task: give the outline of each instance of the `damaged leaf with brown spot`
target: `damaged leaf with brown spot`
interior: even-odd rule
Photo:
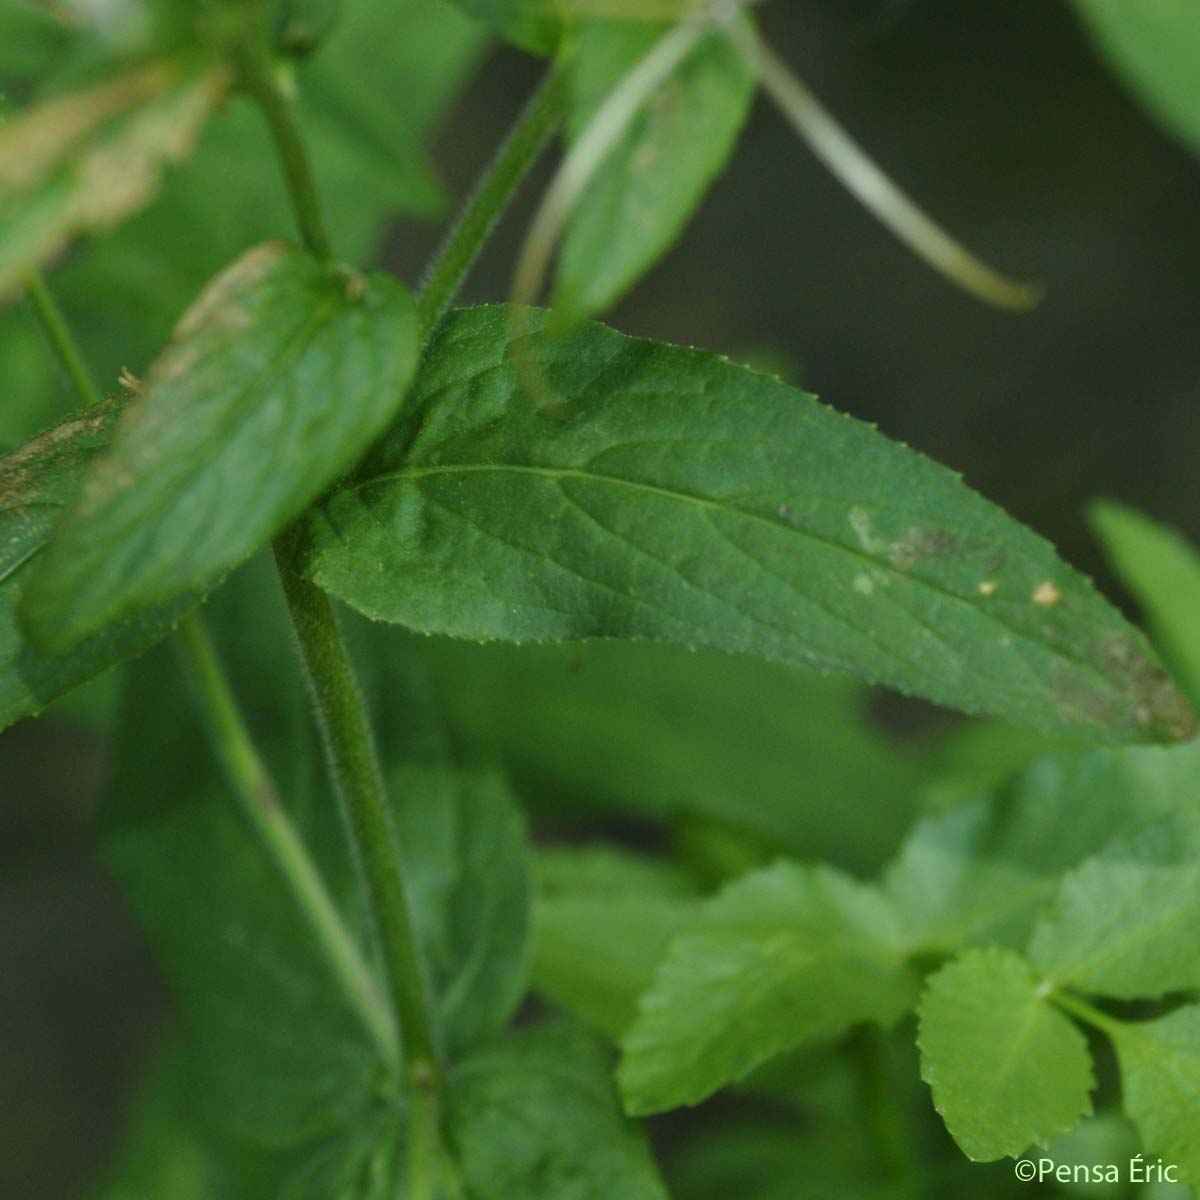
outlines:
[[[90,462],[105,449],[118,415],[117,405],[111,402],[85,414],[70,417],[26,445],[0,459],[0,729],[41,710],[46,704],[126,657],[140,652],[167,632],[173,623],[199,597],[184,597],[167,607],[151,611],[138,621],[113,626],[62,655],[42,656],[29,645],[17,623],[17,612],[25,584],[65,505],[71,501]]]
[[[409,410],[348,483],[336,490],[307,521],[307,566],[313,580],[370,616],[398,622],[422,632],[517,642],[611,638],[654,639],[849,672],[966,711],[995,714],[1049,732],[1114,742],[1169,740],[1189,735],[1195,720],[1143,637],[1043,539],[965,486],[956,474],[791,387],[703,352],[627,338],[594,323],[561,337],[548,336],[545,313],[530,314],[531,341],[513,350],[509,309],[485,308],[458,312],[444,322],[428,350]],[[549,389],[569,400],[552,414],[527,389],[521,363],[535,362]]]
[[[62,251],[73,235],[107,229],[146,205],[158,190],[165,165],[186,158],[207,118],[229,87],[229,74],[222,66],[187,73],[174,64],[156,61],[89,89],[57,97],[0,126],[0,300],[13,292],[30,272]]]
[[[417,356],[415,312],[406,288],[386,276],[354,277],[280,241],[251,250],[214,280],[181,320],[173,338],[122,411],[109,448],[90,465],[83,488],[35,567],[22,617],[33,640],[46,651],[62,651],[104,627],[213,584],[291,521],[357,459],[396,413],[410,382]]]

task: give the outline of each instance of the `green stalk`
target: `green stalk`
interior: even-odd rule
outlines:
[[[1050,994],[1049,999],[1062,1010],[1074,1016],[1096,1029],[1110,1036],[1118,1035],[1123,1030],[1125,1023],[1112,1017],[1070,993],[1062,991],[1055,991]]]
[[[344,925],[322,879],[277,796],[267,772],[257,752],[205,626],[198,613],[190,613],[178,623],[177,642],[185,668],[194,685],[215,748],[249,822],[258,835],[325,956],[351,1007],[355,1010],[386,1063],[395,1064],[398,1058],[395,1025],[375,980],[354,939]],[[70,331],[42,277],[34,275],[27,285],[34,306],[85,407],[102,399]]]
[[[880,1162],[888,1178],[893,1180],[912,1179],[916,1169],[916,1158],[913,1149],[911,1131],[892,1076],[887,1034],[877,1026],[865,1024],[856,1031],[850,1042],[851,1052],[857,1064],[860,1110],[878,1151]]]
[[[417,304],[423,337],[427,338],[452,302],[486,242],[509,205],[521,183],[564,117],[568,91],[567,76],[560,63],[552,66],[537,91],[532,96],[478,182],[427,271]]]
[[[328,596],[295,571],[290,543],[285,537],[276,540],[275,551],[280,575],[322,731],[323,738],[381,954],[393,1010],[398,1018],[410,1107],[407,1200],[433,1200],[439,1159],[441,1075],[433,1022],[431,995],[379,767],[362,697]]]
[[[296,570],[293,547],[286,534],[274,542],[277,565],[321,726],[324,743],[381,954],[391,1005],[398,1022],[411,1106],[408,1200],[430,1200],[438,1173],[440,1065],[430,990],[368,718],[330,599]],[[425,336],[443,315],[518,186],[563,115],[566,92],[562,71],[553,68],[492,162],[431,267],[418,307]],[[308,249],[321,258],[329,258],[329,241],[307,156],[291,110],[263,52],[247,53],[242,68],[243,88],[263,107],[282,161],[295,214]]]
[[[329,261],[333,259],[332,246],[307,152],[295,116],[293,103],[281,84],[280,77],[261,39],[255,39],[242,48],[238,61],[238,79],[241,89],[258,104],[268,124],[283,171],[293,210],[302,239],[307,249],[320,260]]]
[[[33,308],[43,327],[82,404],[86,407],[101,403],[103,396],[87,368],[80,350],[61,311],[40,272],[35,271],[26,281],[26,291]]]
[[[343,808],[381,951],[391,999],[398,1018],[407,1073],[416,1093],[434,1094],[440,1079],[427,981],[378,762],[359,687],[328,596],[295,571],[291,546],[286,537],[277,540],[275,548],[278,566],[318,715],[334,780]]]
[[[383,963],[391,1009],[399,1025],[399,1036],[414,1114],[426,1114],[415,1121],[408,1192],[411,1200],[427,1200],[432,1194],[432,1171],[437,1155],[440,1072],[427,979],[369,725],[350,659],[327,596],[293,570],[291,549],[286,535],[275,540],[276,561],[322,730],[323,739]],[[284,170],[295,215],[307,248],[322,260],[332,257],[327,229],[304,144],[290,104],[279,85],[262,38],[243,50],[240,69],[242,87],[264,111]]]
[[[357,944],[347,930],[321,876],[281,804],[266,769],[248,733],[244,719],[203,622],[193,613],[179,622],[177,646],[198,697],[212,740],[242,806],[243,813],[262,841],[321,948],[350,1005],[354,1008],[385,1061],[395,1067],[398,1059],[396,1033],[391,1013]]]
[[[350,660],[328,598],[294,570],[287,536],[276,539],[275,552],[281,580],[317,710],[331,772],[342,803],[355,856],[381,950],[391,1001],[400,1025],[400,1036],[409,1077],[424,1091],[436,1090],[438,1065],[424,969],[367,716]],[[243,49],[240,65],[241,86],[259,103],[268,121],[285,174],[295,214],[308,249],[320,257],[330,256],[326,226],[309,161],[290,103],[281,91],[265,48],[258,42]]]

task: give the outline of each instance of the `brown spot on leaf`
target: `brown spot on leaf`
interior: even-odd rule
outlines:
[[[69,93],[44,102],[0,127],[0,190],[15,191],[33,186],[42,179],[91,132],[107,121],[164,92],[177,77],[177,69],[160,61],[133,70],[97,86]]]
[[[1034,604],[1045,607],[1052,607],[1062,599],[1062,591],[1050,580],[1044,580],[1037,585],[1033,591],[1030,598]]]
[[[292,247],[282,240],[272,240],[250,249],[208,283],[177,323],[172,335],[172,343],[185,341],[210,328],[244,328],[250,318],[241,302],[241,294],[255,287],[279,261],[293,253]]]

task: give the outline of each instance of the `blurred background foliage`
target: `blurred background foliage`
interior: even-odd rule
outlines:
[[[1045,284],[1043,305],[1021,318],[986,309],[934,276],[855,205],[760,99],[733,163],[676,249],[609,319],[627,332],[714,349],[774,371],[962,472],[973,486],[1040,531],[1119,598],[1083,522],[1085,503],[1111,494],[1200,537],[1195,478],[1200,368],[1196,282],[1200,272],[1200,165],[1139,109],[1103,65],[1065,2],[1050,0],[780,0],[761,9],[764,32],[877,160],[964,241],[1007,272]],[[505,761],[544,841],[606,833],[637,847],[671,847],[694,881],[713,883],[778,851],[826,858],[857,872],[872,871],[889,856],[918,807],[968,796],[1024,759],[1038,740],[789,671],[653,647],[599,646],[517,652],[420,640],[355,625],[387,755],[449,745],[458,757]],[[113,675],[0,736],[0,1198],[51,1200],[82,1195],[107,1157],[139,1067],[164,1020],[165,996],[141,939],[92,848],[94,808],[111,750],[105,726],[119,683]],[[540,63],[484,41],[472,26],[434,3],[406,4],[383,45],[375,25],[349,20],[311,67],[309,132],[343,256],[376,259],[415,282],[450,213],[538,80]],[[212,123],[193,162],[171,174],[162,200],[112,237],[77,247],[51,277],[102,379],[142,370],[201,281],[252,241],[292,231],[285,198],[254,113],[236,103]],[[815,1161],[843,1163],[849,1194],[864,1154],[843,1114],[862,1101],[844,1059],[812,1053],[787,1065],[779,1104],[725,1098],[654,1125],[682,1200],[733,1195],[802,1198]],[[70,405],[67,387],[25,305],[0,312],[0,448],[18,444]],[[225,643],[259,733],[305,718],[299,687],[280,689],[260,631],[279,614],[237,607],[254,586],[240,584],[223,596]],[[515,246],[547,170],[542,166],[467,285],[469,302],[506,296]],[[1009,1165],[969,1166],[931,1121],[947,1194],[1009,1186]],[[1061,1161],[1128,1157],[1127,1126],[1092,1122],[1095,1146],[1062,1150]],[[146,748],[179,765],[204,750],[165,725],[145,730]],[[56,68],[56,50],[32,42],[13,101]],[[930,1105],[913,1063],[889,1064],[913,1108]],[[434,724],[415,721],[420,696],[436,700]],[[285,757],[274,764],[285,787],[301,766]],[[552,857],[542,885],[554,894]]]

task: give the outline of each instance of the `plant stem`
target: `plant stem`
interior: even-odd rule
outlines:
[[[266,769],[248,733],[244,719],[203,622],[193,613],[179,623],[177,644],[189,676],[196,689],[211,737],[248,821],[260,837],[346,995],[386,1062],[397,1064],[396,1032],[390,1013],[370,969],[344,923],[318,871],[279,800]]]
[[[369,724],[352,667],[329,598],[293,569],[291,544],[285,534],[274,541],[277,565],[319,719],[327,755],[382,958],[392,1013],[399,1026],[399,1037],[414,1110],[428,1114],[413,1131],[422,1141],[411,1149],[416,1163],[434,1162],[438,1134],[437,1107],[440,1073],[427,980]],[[290,104],[275,75],[262,37],[245,45],[239,69],[244,90],[259,103],[271,129],[284,170],[295,215],[309,251],[327,261],[331,256],[329,240],[309,162]],[[412,1200],[422,1200],[430,1194],[430,1178],[422,1168],[413,1171],[409,1189]]]
[[[1049,996],[1052,1003],[1064,1011],[1078,1018],[1094,1028],[1111,1036],[1120,1032],[1126,1023],[1112,1017],[1068,992],[1056,991]]]
[[[103,395],[86,367],[82,354],[61,311],[40,272],[35,271],[26,281],[26,292],[43,327],[82,404],[87,407],[103,402]]]
[[[256,42],[243,47],[238,64],[240,86],[259,106],[269,126],[284,174],[293,210],[302,239],[307,249],[320,260],[329,261],[333,259],[332,247],[309,158],[294,115],[293,102],[286,92],[264,46]]]
[[[437,1091],[439,1071],[426,975],[402,874],[402,869],[373,743],[357,682],[328,596],[295,571],[290,541],[284,536],[275,545],[277,563],[315,703],[336,787],[342,804],[380,946],[391,998],[399,1023],[406,1068],[414,1090],[428,1095]]]
[[[857,1062],[860,1106],[865,1122],[878,1150],[880,1161],[888,1178],[898,1180],[911,1178],[915,1171],[916,1163],[905,1113],[899,1100],[891,1073],[887,1036],[878,1026],[866,1025],[857,1030],[851,1042],[852,1053]]]
[[[526,175],[563,119],[567,96],[567,75],[560,64],[554,64],[519,116],[491,162],[484,171],[426,273],[417,305],[425,339],[448,309],[479,254]]]

